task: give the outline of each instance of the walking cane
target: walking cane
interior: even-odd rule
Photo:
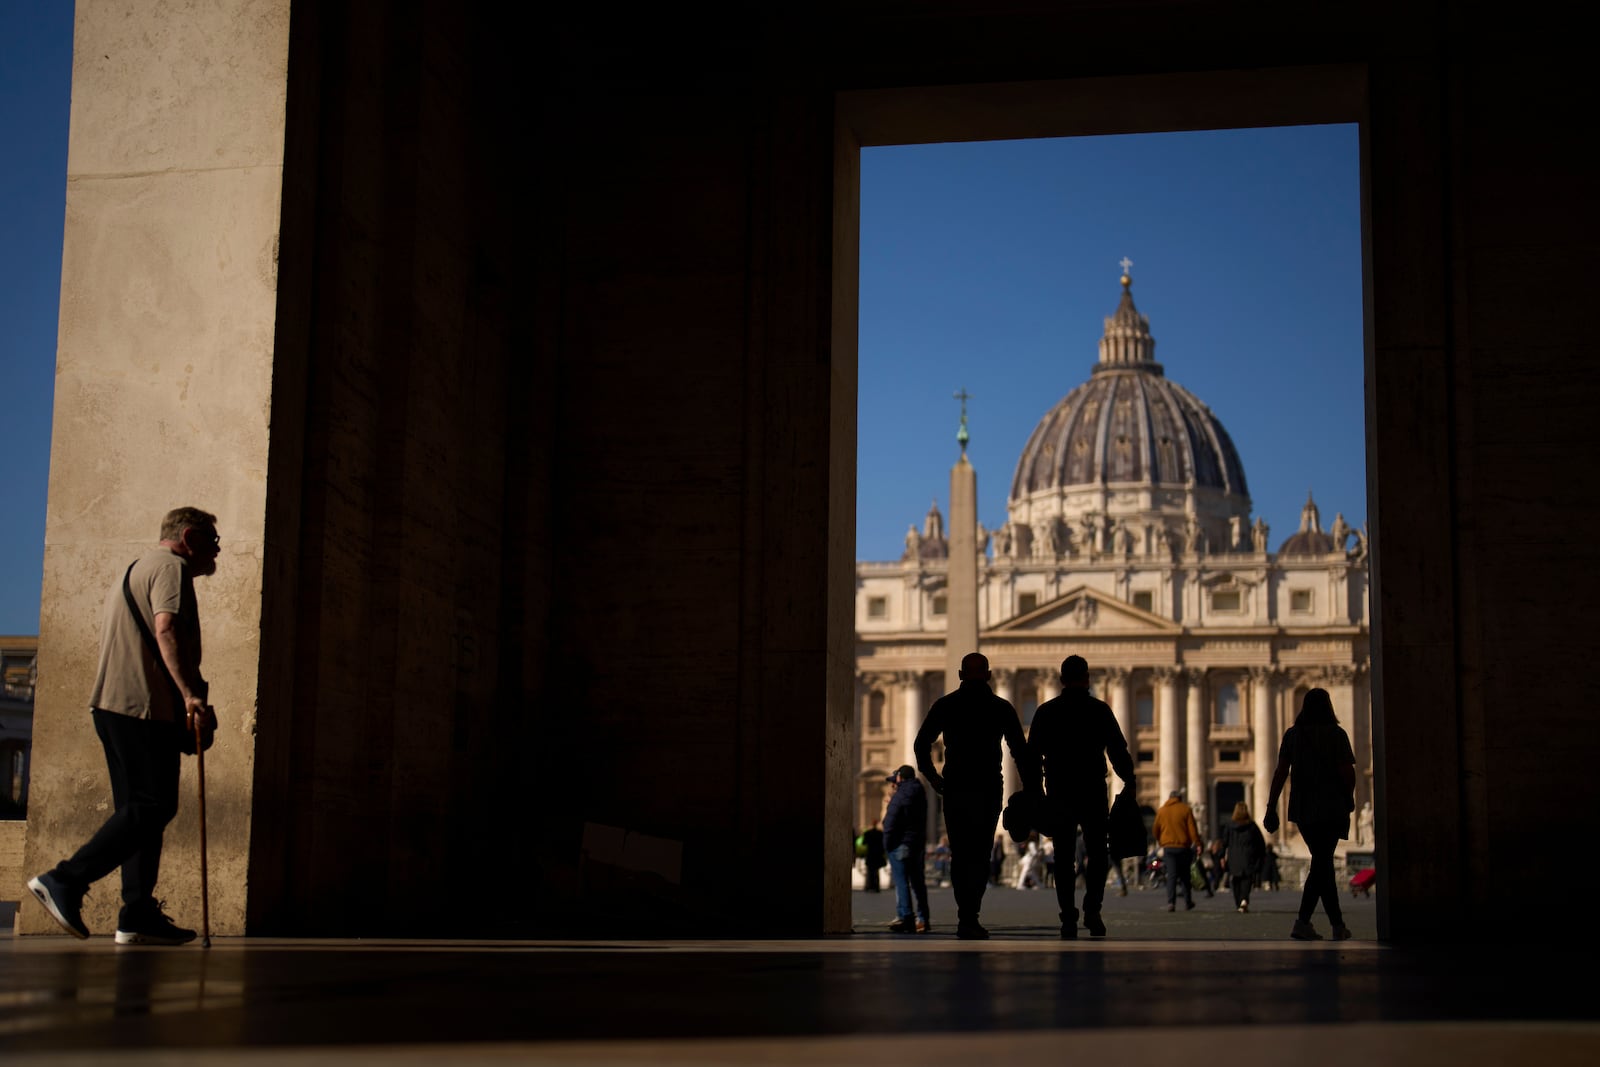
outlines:
[[[199,799],[200,855],[200,869],[202,896],[202,948],[210,949],[208,884],[207,863],[205,796],[204,740],[202,733],[204,715],[191,716],[195,735]]]

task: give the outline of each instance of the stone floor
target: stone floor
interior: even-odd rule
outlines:
[[[1258,893],[1249,915],[1239,915],[1222,895],[1167,914],[1161,894],[1137,892],[1107,900],[1108,939],[1058,940],[1051,893],[995,889],[986,900],[984,917],[995,936],[987,942],[956,941],[937,921],[949,890],[934,893],[935,933],[915,938],[883,932],[893,894],[855,894],[856,934],[796,941],[614,941],[434,942],[213,938],[213,948],[118,948],[110,938],[0,937],[0,1061],[8,1065],[78,1063],[342,1063],[807,1064],[899,1061],[918,1064],[1037,1063],[1086,1056],[1107,1062],[1169,1062],[1188,1044],[1207,1058],[1310,1067],[1387,1064],[1600,1064],[1600,1026],[1590,981],[1572,976],[1560,944],[1523,940],[1503,929],[1450,946],[1411,950],[1373,941],[1371,899],[1353,900],[1347,914],[1356,941],[1303,943],[1284,939],[1296,896]]]

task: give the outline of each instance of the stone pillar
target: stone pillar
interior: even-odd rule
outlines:
[[[1156,691],[1158,731],[1158,760],[1159,788],[1158,805],[1181,786],[1182,721],[1179,713],[1176,688],[1179,676],[1178,668],[1164,667],[1152,671],[1152,681]]]
[[[922,676],[919,672],[906,672],[895,676],[900,689],[900,714],[898,734],[899,763],[887,769],[892,772],[900,764],[917,765],[912,745],[926,713],[923,707]]]
[[[1276,765],[1278,745],[1281,739],[1273,710],[1273,681],[1275,672],[1269,667],[1252,667],[1248,672],[1251,684],[1252,731],[1254,740],[1254,796],[1248,801],[1251,811],[1258,821],[1264,816],[1273,773]]]
[[[947,597],[946,692],[955,690],[959,684],[959,665],[963,656],[978,649],[977,579],[977,493],[975,472],[967,460],[963,445],[963,454],[951,471],[951,513],[950,517]]]
[[[162,516],[186,504],[216,513],[223,547],[216,573],[195,583],[205,645],[204,673],[222,721],[207,761],[210,929],[221,937],[244,934],[257,748],[258,671],[270,669],[263,661],[263,569],[266,556],[269,434],[295,434],[274,397],[280,215],[283,191],[290,2],[221,0],[207,5],[79,5],[75,24],[60,301],[39,633],[41,679],[34,710],[30,803],[23,866],[30,874],[48,869],[91,837],[110,809],[105,760],[86,711],[106,593],[134,557],[157,546]],[[159,889],[172,915],[192,926],[200,911],[194,759],[185,759],[178,816],[167,828]],[[97,932],[114,928],[119,900],[115,873],[84,901],[83,918]],[[60,933],[54,921],[24,893],[16,933]],[[306,388],[291,372],[281,372],[284,391]]]
[[[1015,692],[1017,673],[1014,669],[992,669],[992,685],[997,694],[1015,707]],[[1002,743],[1003,798],[1007,799],[1023,786],[1008,751]]]
[[[1061,696],[1062,688],[1058,664],[1041,670],[1042,686],[1046,701]]]
[[[1132,672],[1125,668],[1113,668],[1102,672],[1103,699],[1111,706],[1123,735],[1126,740],[1137,771],[1137,759],[1136,724],[1134,718]]]
[[[1207,742],[1209,733],[1205,710],[1204,689],[1205,671],[1198,669],[1191,669],[1183,672],[1187,690],[1186,725],[1185,729],[1186,745],[1185,762],[1187,799],[1201,827],[1202,837],[1209,839],[1212,830],[1206,826],[1210,815],[1210,798],[1208,790]]]

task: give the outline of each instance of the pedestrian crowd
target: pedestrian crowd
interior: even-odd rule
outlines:
[[[957,938],[987,939],[980,917],[985,890],[1006,885],[1018,890],[1055,890],[1063,939],[1107,935],[1101,912],[1109,882],[1124,896],[1130,887],[1165,887],[1166,911],[1194,909],[1196,891],[1210,898],[1229,890],[1234,910],[1248,914],[1254,889],[1280,887],[1279,853],[1267,837],[1279,828],[1278,800],[1289,785],[1289,821],[1295,823],[1312,856],[1291,938],[1321,940],[1312,918],[1320,904],[1335,941],[1351,937],[1341,913],[1334,864],[1337,841],[1349,838],[1355,778],[1354,753],[1325,689],[1309,689],[1293,725],[1283,734],[1262,821],[1240,800],[1214,838],[1205,841],[1183,790],[1173,789],[1155,812],[1144,847],[1107,845],[1120,840],[1112,823],[1122,805],[1135,798],[1135,764],[1111,707],[1090,694],[1088,665],[1081,656],[1068,656],[1061,665],[1062,694],[1038,706],[1026,737],[1014,706],[991,690],[987,657],[974,651],[961,660],[959,688],[933,702],[912,744],[917,767],[901,766],[887,781],[893,788],[881,823],[886,859],[897,896],[894,933],[930,932],[925,873],[930,862],[935,882],[954,889]],[[928,789],[942,797],[945,834],[930,854],[926,848]],[[1004,759],[1008,753],[1023,789],[1004,799]],[[1108,804],[1113,773],[1124,791],[1115,807]],[[1015,863],[1008,872],[1008,835],[1015,845]],[[943,763],[934,764],[934,746],[942,741]],[[1069,855],[1072,865],[1058,870],[1057,858]],[[868,891],[877,890],[869,858]],[[1070,854],[1057,843],[1072,841]]]

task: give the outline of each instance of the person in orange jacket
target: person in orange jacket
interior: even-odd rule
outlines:
[[[1184,895],[1186,911],[1194,907],[1190,877],[1190,869],[1202,844],[1192,809],[1183,800],[1181,791],[1173,790],[1156,814],[1153,829],[1158,846],[1162,848],[1166,873],[1167,911],[1175,911],[1177,893],[1180,887]]]

